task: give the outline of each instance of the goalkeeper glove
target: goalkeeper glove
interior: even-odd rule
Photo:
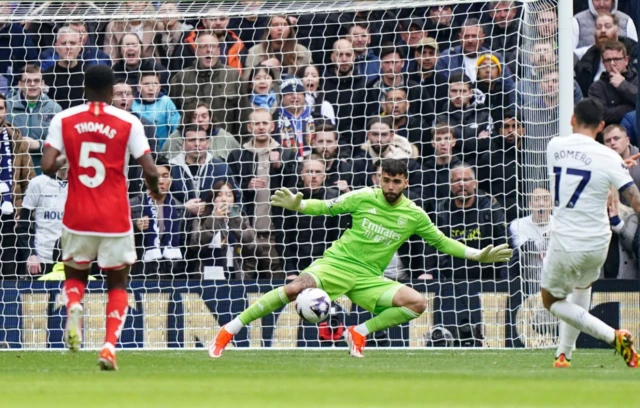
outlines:
[[[490,245],[480,250],[469,248],[467,250],[467,259],[480,262],[481,263],[491,263],[508,262],[513,254],[513,250],[509,248],[508,244],[503,244],[495,247]]]
[[[288,189],[285,187],[275,192],[273,196],[271,196],[271,201],[270,203],[272,206],[281,207],[288,210],[295,211],[299,211],[303,209],[302,198],[303,197],[302,193],[298,193],[295,195]]]

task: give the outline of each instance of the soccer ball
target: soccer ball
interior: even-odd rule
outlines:
[[[296,310],[301,318],[311,323],[318,323],[324,321],[327,317],[329,313],[331,304],[330,298],[326,292],[317,288],[309,288],[303,290],[298,296],[296,302]]]

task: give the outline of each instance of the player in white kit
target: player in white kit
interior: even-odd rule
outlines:
[[[625,330],[615,330],[589,313],[592,283],[597,280],[607,256],[611,233],[606,205],[608,196],[612,187],[621,192],[637,213],[640,212],[640,194],[632,179],[624,162],[616,152],[597,142],[595,138],[604,128],[602,104],[592,99],[584,99],[576,105],[572,119],[573,134],[565,137],[556,137],[549,142],[547,153],[547,164],[551,181],[554,206],[549,246],[542,271],[542,298],[545,308],[560,319],[560,344],[556,354],[555,367],[570,367],[571,354],[579,333],[584,332],[613,346],[629,367],[638,368],[638,357],[634,347],[631,333]]]

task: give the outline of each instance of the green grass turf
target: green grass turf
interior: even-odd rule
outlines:
[[[368,349],[366,359],[349,358],[346,351],[315,352],[311,351],[228,351],[222,359],[210,360],[205,351],[118,352],[119,372],[98,372],[96,352],[0,352],[0,407],[118,407],[279,407],[337,407],[341,408],[364,407],[582,407],[639,406],[636,389],[640,383],[640,371],[627,368],[620,357],[607,350],[575,352],[572,369],[559,370],[551,368],[552,350],[463,351],[377,351]]]

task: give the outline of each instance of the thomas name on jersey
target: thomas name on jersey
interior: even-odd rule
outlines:
[[[106,136],[110,139],[113,139],[117,134],[116,129],[111,129],[110,126],[106,125],[102,123],[88,122],[82,122],[75,125],[74,126],[79,135],[80,134],[88,132],[92,132],[99,133]]]
[[[384,244],[387,246],[391,245],[395,241],[401,241],[401,235],[391,230],[380,225],[376,224],[365,218],[362,221],[362,226],[365,230],[365,238],[371,239],[376,242]]]
[[[571,158],[580,161],[586,165],[590,165],[592,163],[592,159],[584,153],[579,151],[569,150],[562,150],[558,152],[555,152],[554,156],[555,160],[559,160],[567,158]]]

